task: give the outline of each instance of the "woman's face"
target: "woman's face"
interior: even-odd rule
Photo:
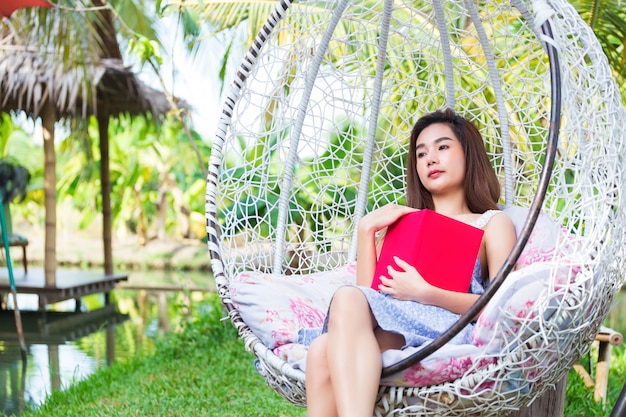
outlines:
[[[465,157],[461,143],[447,124],[437,123],[426,127],[417,138],[416,147],[417,174],[425,188],[433,195],[440,194],[459,189],[463,190],[463,181],[465,174]]]

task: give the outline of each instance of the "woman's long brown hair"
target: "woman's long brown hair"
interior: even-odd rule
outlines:
[[[416,122],[411,133],[409,152],[407,158],[407,206],[421,209],[425,208],[434,209],[434,205],[432,195],[422,184],[417,173],[416,141],[419,135],[428,126],[439,123],[449,125],[461,145],[465,156],[466,173],[463,184],[466,202],[470,211],[474,213],[481,213],[493,209],[498,209],[497,203],[500,197],[500,184],[487,155],[482,137],[477,128],[468,120],[457,114],[451,109],[446,109],[433,112],[423,116]]]

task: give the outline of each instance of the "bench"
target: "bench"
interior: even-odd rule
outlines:
[[[22,259],[25,274],[27,271],[27,259],[26,248],[29,243],[28,239],[24,236],[14,233],[8,233],[9,241],[9,247],[14,246],[22,247],[23,256]],[[4,243],[0,235],[0,244],[4,250]]]

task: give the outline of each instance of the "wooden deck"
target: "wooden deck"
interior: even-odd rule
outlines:
[[[21,311],[21,316],[25,341],[28,345],[37,344],[63,344],[69,341],[74,341],[103,329],[108,326],[113,326],[128,320],[129,316],[118,312],[116,305],[110,304],[94,311],[73,313],[69,312],[53,312]],[[10,311],[0,311],[0,340],[17,343],[18,339],[15,324],[14,312]]]
[[[39,306],[42,311],[46,305],[71,299],[79,299],[84,296],[93,294],[104,293],[107,298],[109,293],[115,288],[117,284],[128,279],[128,273],[108,275],[91,271],[67,270],[60,269],[56,271],[56,287],[46,287],[44,269],[29,268],[26,274],[23,268],[13,268],[13,272],[17,294],[35,294],[39,296]],[[5,294],[11,291],[8,268],[0,268],[0,294]]]

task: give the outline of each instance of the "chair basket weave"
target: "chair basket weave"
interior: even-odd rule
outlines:
[[[404,202],[404,170],[410,130],[421,114],[449,106],[479,126],[488,154],[501,180],[504,204],[531,208],[544,172],[543,160],[553,145],[555,158],[539,208],[570,232],[580,270],[567,285],[552,285],[537,301],[517,340],[504,346],[494,365],[473,371],[452,382],[420,388],[381,387],[375,415],[428,416],[504,415],[531,402],[560,380],[591,343],[624,280],[625,215],[622,191],[625,178],[626,116],[607,61],[592,31],[565,0],[465,1],[299,1],[279,0],[237,71],[223,108],[209,163],[206,212],[210,254],[219,294],[247,347],[258,357],[257,366],[271,387],[294,404],[305,404],[304,373],[275,356],[250,330],[230,301],[229,283],[238,273],[249,270],[289,274],[331,270],[356,258],[355,224],[363,214],[389,202]],[[558,62],[549,60],[547,49],[557,52]],[[551,130],[557,134],[555,146],[548,142]],[[548,24],[552,35],[546,37],[540,28]],[[558,96],[558,114],[552,114]]]

